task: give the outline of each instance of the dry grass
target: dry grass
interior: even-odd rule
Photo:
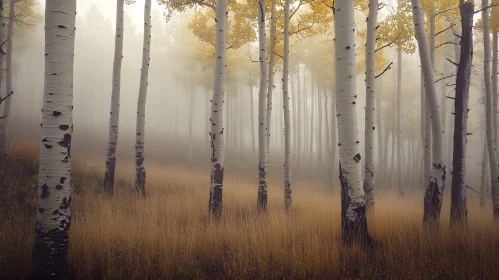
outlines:
[[[312,279],[496,279],[499,274],[499,232],[491,217],[491,208],[480,209],[476,200],[469,202],[470,231],[451,233],[447,232],[449,212],[448,200],[444,205],[442,230],[432,236],[421,231],[422,199],[414,197],[401,200],[391,194],[378,194],[375,214],[369,217],[369,229],[377,245],[376,249],[364,252],[356,248],[344,248],[339,241],[340,197],[322,192],[320,185],[312,183],[299,183],[295,186],[292,215],[286,215],[283,209],[283,193],[278,177],[269,190],[269,210],[267,214],[256,213],[256,185],[252,177],[232,177],[228,174],[225,182],[223,219],[219,222],[209,222],[207,214],[208,204],[208,174],[170,166],[148,166],[148,197],[144,199],[135,197],[132,192],[133,166],[121,164],[118,173],[119,183],[114,198],[105,197],[100,190],[102,172],[88,163],[74,167],[72,182],[75,189],[73,197],[69,257],[71,273],[79,279]],[[6,215],[0,205],[0,276],[6,278],[25,278],[29,270],[30,255],[33,238],[33,215],[14,207]],[[27,165],[36,164],[27,160],[34,151],[16,151],[16,160]],[[27,199],[27,205],[34,202]]]

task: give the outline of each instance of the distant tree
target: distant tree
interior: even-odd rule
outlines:
[[[150,57],[151,37],[151,0],[145,0],[144,13],[144,36],[143,45],[142,64],[140,84],[137,108],[136,140],[135,150],[136,148],[136,188],[139,193],[145,198],[145,193],[146,173],[144,163],[144,152],[145,130],[145,113],[148,81]]]
[[[114,190],[114,181],[116,162],[116,152],[118,140],[120,96],[121,78],[121,69],[123,54],[123,45],[124,13],[123,8],[125,0],[117,0],[116,28],[115,41],[115,49],[113,67],[113,69],[111,103],[109,129],[108,150],[107,152],[106,167],[104,179],[104,189],[107,193],[112,195]]]
[[[490,8],[486,8],[490,5],[488,0],[482,0],[482,14],[483,32],[484,38],[483,42],[484,54],[484,81],[486,100],[486,123],[487,147],[489,155],[492,200],[493,204],[493,212],[494,218],[499,219],[499,187],[498,170],[494,126],[493,118],[496,113],[497,108],[493,108],[493,96],[491,81],[491,76],[490,39],[490,27],[489,18]]]
[[[47,0],[46,4],[45,21],[45,82],[42,112],[40,154],[38,182],[38,196],[35,232],[35,241],[32,259],[32,278],[37,279],[68,279],[69,275],[67,257],[70,221],[70,203],[71,139],[73,127],[72,117],[73,99],[73,66],[75,34],[76,0]]]

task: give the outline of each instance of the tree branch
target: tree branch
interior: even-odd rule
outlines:
[[[454,77],[457,75],[453,74],[445,77],[443,77],[437,80],[435,80],[435,83],[437,83],[442,80],[449,78]]]
[[[441,44],[434,48],[437,49],[438,49],[438,48],[443,46],[444,45],[451,44],[456,45],[460,45],[459,43],[455,43],[455,42],[448,41],[448,42],[441,43]]]
[[[459,64],[447,58],[447,62],[448,61],[457,67],[458,65]]]
[[[9,93],[3,98],[0,97],[0,104],[4,101],[8,99],[8,98],[14,94],[14,92],[12,91]]]
[[[455,23],[453,24],[452,25],[448,27],[443,30],[440,31],[435,34],[435,37],[441,34],[450,29],[452,29],[452,27],[456,25]]]
[[[499,6],[499,4],[494,4],[484,7],[481,9],[474,12],[475,14],[478,13],[482,12],[484,10],[491,8],[495,6]]]
[[[393,63],[392,61],[381,73],[375,76],[375,79],[379,77],[389,70],[390,70]]]

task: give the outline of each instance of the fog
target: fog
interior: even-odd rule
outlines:
[[[187,28],[194,12],[174,13],[168,23],[164,16],[164,8],[154,3],[152,17],[152,42],[146,114],[146,163],[163,162],[189,165],[189,145],[193,145],[192,164],[205,167],[209,161],[208,112],[212,91],[212,63],[203,58],[206,46]],[[74,124],[73,149],[86,158],[104,161],[107,145],[113,56],[116,6],[112,1],[85,0],[78,2],[74,73]],[[239,168],[256,171],[257,165],[256,139],[257,134],[258,64],[250,62],[256,55],[256,41],[235,50],[228,50],[235,62],[229,62],[225,125],[226,131],[227,170]],[[42,20],[29,30],[15,29],[14,54],[14,94],[8,130],[10,141],[37,141],[39,136],[44,73],[44,24]],[[293,37],[291,49],[292,69],[291,76],[292,120],[305,128],[305,122],[310,122],[312,107],[311,88],[320,93],[322,102],[334,92],[334,49],[332,45],[332,28],[326,34],[302,40],[297,36]],[[125,6],[125,25],[123,59],[121,82],[121,110],[119,130],[118,160],[133,160],[134,150],[136,114],[142,51],[142,4]],[[420,122],[420,69],[418,55],[403,54],[402,130],[404,153],[404,163],[394,165],[403,167],[405,177],[417,176],[412,164],[422,161]],[[298,136],[303,146],[293,152],[294,172],[297,176],[322,176],[328,160],[326,134],[317,128],[319,121],[316,107],[315,118],[316,128],[307,135],[303,132]],[[478,182],[483,146],[483,111],[481,74],[473,76],[470,100],[469,131],[467,157],[468,180],[473,184]],[[396,62],[392,68],[376,80],[381,103],[382,132],[389,159],[393,158],[391,132],[395,123],[393,119],[395,96]],[[271,130],[270,170],[281,171],[283,158],[282,77],[280,61],[276,69]],[[451,166],[451,150],[453,98],[438,98],[445,101],[446,129],[446,166]],[[364,70],[360,69],[357,77],[359,131],[363,145],[365,91]],[[386,60],[395,62],[397,53],[389,47],[384,53]],[[321,125],[331,113],[331,104],[320,103],[328,109],[322,112]],[[452,87],[441,83],[436,88],[445,89],[445,95],[452,96]],[[380,166],[389,174],[395,173],[392,161],[388,160],[388,166]],[[359,14],[357,28],[364,28],[365,23]],[[321,148],[311,137],[324,139]],[[362,51],[363,42],[359,39],[357,48]],[[35,9],[43,15],[42,4]],[[306,152],[309,144],[313,152]],[[445,82],[453,85],[452,78]]]

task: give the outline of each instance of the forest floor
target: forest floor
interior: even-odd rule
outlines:
[[[299,182],[293,190],[293,212],[287,216],[284,209],[280,176],[270,183],[268,213],[264,214],[256,212],[256,182],[226,173],[224,196],[223,217],[220,222],[208,222],[208,173],[193,172],[186,168],[173,166],[147,166],[147,198],[136,197],[133,190],[134,165],[118,163],[117,183],[114,197],[108,197],[101,192],[102,170],[80,160],[74,160],[71,182],[73,188],[72,197],[69,260],[71,273],[75,279],[496,279],[499,274],[499,228],[493,221],[490,205],[481,210],[474,193],[470,193],[469,210],[470,230],[448,232],[449,209],[448,196],[443,206],[441,230],[430,235],[422,229],[422,197],[408,196],[401,200],[393,193],[377,192],[375,211],[368,218],[370,232],[376,243],[376,248],[368,251],[342,246],[339,239],[340,227],[340,200],[338,194],[325,193],[318,183]],[[34,234],[34,217],[36,202],[37,148],[27,146],[11,150],[12,157],[0,165],[0,279],[24,279],[28,277]]]

